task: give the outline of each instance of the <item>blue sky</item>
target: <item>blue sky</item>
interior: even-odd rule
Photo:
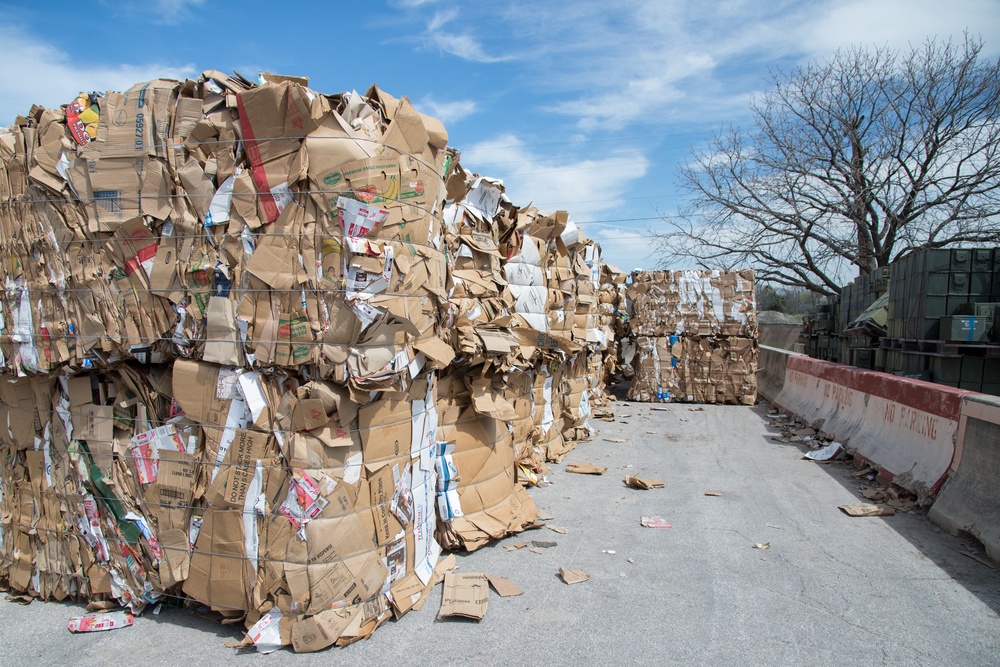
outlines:
[[[1000,3],[996,0],[716,0],[670,0],[459,2],[447,0],[395,0],[383,2],[224,2],[220,0],[93,0],[89,2],[0,3],[0,126],[37,103],[53,107],[70,101],[78,90],[121,90],[132,83],[156,77],[193,78],[205,69],[234,70],[253,78],[259,70],[310,76],[312,89],[326,93],[365,89],[374,82],[392,95],[409,97],[420,110],[443,119],[466,168],[503,179],[513,202],[569,211],[587,235],[600,241],[607,261],[625,269],[655,266],[644,232],[679,205],[675,172],[714,127],[744,122],[750,96],[766,87],[768,70],[827,56],[838,48],[854,44],[874,44],[905,48],[931,37],[960,36],[964,29],[984,39],[988,57],[1000,54]]]

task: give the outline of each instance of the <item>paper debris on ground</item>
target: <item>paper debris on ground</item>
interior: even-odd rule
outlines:
[[[978,562],[983,565],[991,569],[995,569],[995,566],[986,560],[979,556],[969,551],[963,550],[960,554]]]
[[[616,554],[616,550],[602,550],[602,553],[611,555],[615,555]]]
[[[793,434],[800,437],[804,437],[815,436],[817,432],[813,429],[808,427],[804,427],[794,431]]]
[[[450,572],[445,575],[442,602],[438,617],[461,617],[481,621],[487,611],[489,590],[489,583],[486,575],[479,573],[456,573]]]
[[[486,575],[490,586],[502,597],[508,597],[523,595],[523,590],[521,589],[509,579],[505,577],[494,575]]]
[[[590,579],[591,575],[583,570],[560,568],[558,571],[559,575],[566,584],[574,584],[581,583]]]
[[[605,443],[606,442],[617,443],[623,443],[627,442],[627,439],[623,438],[604,438]]]
[[[713,491],[709,490],[711,491],[705,491],[704,494],[706,496],[719,497],[723,496],[723,493],[718,491]]]
[[[654,528],[671,528],[672,526],[662,517],[658,515],[643,515],[640,522],[643,527]]]
[[[669,408],[665,407],[660,407],[654,406],[649,408],[652,411],[669,411]]]
[[[279,649],[284,645],[281,638],[281,625],[282,613],[280,609],[276,607],[264,615],[247,632],[247,636],[252,642],[258,652],[262,654],[269,654]]]
[[[538,520],[545,521],[555,518],[545,510],[537,509],[536,512],[536,517]]]
[[[606,472],[607,468],[606,467],[585,463],[571,463],[566,466],[566,472],[569,472],[581,474],[602,475]]]
[[[829,461],[842,456],[843,450],[843,446],[838,442],[834,441],[821,448],[804,454],[804,458],[816,461]]]
[[[885,494],[877,489],[873,487],[869,486],[865,486],[860,489],[860,494],[865,498],[869,500],[873,500],[878,501],[883,499]]]
[[[770,543],[755,543],[752,548],[756,549],[767,550],[765,549],[770,549]]]
[[[568,528],[556,526],[548,525],[547,524],[546,528],[560,534],[566,534],[570,531]]]
[[[636,476],[626,476],[624,479],[624,483],[631,488],[643,490],[648,490],[656,488],[664,488],[665,484],[663,481],[643,478]]]
[[[73,633],[98,632],[132,626],[134,622],[134,615],[129,611],[120,611],[96,613],[70,618],[68,622],[68,630]]]
[[[872,504],[857,504],[851,505],[838,506],[842,511],[850,516],[855,517],[880,516],[891,516],[895,514],[895,508]]]

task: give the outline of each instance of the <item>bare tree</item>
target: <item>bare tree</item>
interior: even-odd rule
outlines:
[[[684,261],[708,268],[755,267],[761,280],[824,294],[838,293],[841,284],[858,272],[866,274],[915,249],[1000,242],[1000,63],[982,58],[983,42],[966,36],[961,43],[931,41],[904,54],[886,48],[853,48],[838,52],[827,61],[772,74],[773,88],[757,97],[750,106],[754,123],[749,129],[731,127],[718,132],[680,173],[690,204],[677,215],[664,217],[667,227],[653,232],[664,265]]]

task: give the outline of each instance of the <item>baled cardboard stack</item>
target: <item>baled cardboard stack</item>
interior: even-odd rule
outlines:
[[[538,432],[561,395],[558,383],[535,402],[536,387],[558,380],[539,359],[578,351],[568,332],[552,347],[540,338],[553,314],[545,283],[537,283],[541,319],[512,328],[516,298],[503,274],[499,249],[529,223],[512,205],[483,219],[489,238],[474,235],[460,252],[441,204],[467,198],[463,178],[442,125],[374,87],[365,94],[319,95],[300,78],[263,75],[261,85],[209,70],[194,82],[155,81],[92,100],[100,118],[85,128],[74,114],[36,108],[0,137],[0,256],[5,272],[0,366],[17,379],[0,384],[9,429],[0,433],[4,463],[0,471],[0,579],[18,593],[47,598],[111,598],[134,609],[177,596],[205,603],[224,616],[279,629],[278,642],[306,652],[368,636],[385,619],[418,605],[434,580],[440,545],[471,549],[533,523],[535,512],[518,472],[549,445]]]
[[[598,296],[598,323],[603,336],[607,343],[600,360],[600,368],[594,367],[595,377],[601,378],[597,383],[603,387],[608,386],[622,369],[620,354],[620,340],[627,336],[626,296],[625,294],[627,275],[612,265],[601,264],[601,279]]]
[[[736,404],[752,404],[756,402],[757,331],[753,270],[735,271],[656,271],[635,273],[627,292],[631,303],[630,329],[636,346],[633,378],[628,397],[634,400],[657,402],[673,401]]]
[[[466,172],[458,164],[447,182],[449,198],[445,208],[446,235],[454,264],[455,289],[452,294],[450,320],[456,348],[464,355],[463,363],[478,380],[469,380],[476,408],[503,420],[512,434],[522,482],[530,485],[546,474],[545,462],[559,460],[571,449],[571,442],[589,434],[589,384],[585,375],[587,358],[597,352],[595,281],[600,259],[596,244],[584,238],[564,210],[548,215],[530,207],[518,209],[506,197],[502,182]]]

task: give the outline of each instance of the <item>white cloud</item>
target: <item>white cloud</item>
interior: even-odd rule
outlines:
[[[563,159],[551,153],[542,159],[514,135],[506,134],[493,139],[475,144],[463,150],[461,160],[464,169],[503,180],[509,197],[518,205],[526,205],[530,202],[541,209],[549,211],[563,209],[570,211],[574,219],[589,220],[625,205],[625,194],[634,182],[645,176],[649,169],[650,162],[641,151],[625,149],[605,158],[577,160],[571,158]]]
[[[416,105],[419,110],[440,120],[447,125],[448,123],[456,122],[473,114],[477,111],[478,106],[475,100],[459,100],[447,102],[435,100],[428,94]]]
[[[123,90],[135,83],[156,78],[183,79],[196,74],[192,65],[172,65],[153,63],[109,66],[93,65],[84,57],[76,58],[48,43],[25,35],[10,27],[0,27],[0,43],[4,44],[5,54],[0,63],[0,126],[7,126],[18,115],[28,113],[33,103],[53,108],[69,103],[79,91]]]
[[[205,4],[205,0],[155,0],[155,7],[158,14],[153,18],[156,22],[164,24],[173,25],[181,22],[189,17],[192,9],[200,7]]]
[[[0,40],[5,46],[5,55],[0,60],[0,79],[4,84],[0,91],[0,125],[9,125],[16,116],[27,113],[35,103],[52,109],[72,101],[78,92],[96,90],[124,90],[135,83],[157,78],[182,79],[196,74],[192,65],[171,65],[154,63],[133,65],[99,66],[90,65],[84,57],[79,60],[50,44],[27,36],[9,27],[0,27]]]
[[[983,35],[989,53],[1000,53],[1000,4],[992,0],[952,0],[946,3],[935,0],[849,0],[825,5],[795,34],[803,50],[811,54],[824,55],[849,44],[886,45],[899,50],[922,44],[928,37],[959,37],[966,29],[974,36]]]
[[[604,224],[588,224],[584,221],[580,226],[584,234],[598,242],[601,246],[604,263],[611,264],[621,270],[628,272],[636,268],[651,269],[658,265],[658,259],[655,255],[655,250],[648,235],[639,229],[625,226]]]
[[[487,53],[478,39],[473,36],[468,30],[458,31],[452,31],[446,30],[446,26],[458,18],[459,12],[457,8],[451,8],[447,10],[435,12],[428,24],[424,39],[426,43],[444,52],[469,61],[484,63],[496,63],[511,60],[510,56],[494,56]]]
[[[531,56],[532,76],[539,85],[563,98],[549,110],[571,117],[582,130],[611,129],[637,123],[652,124],[682,120],[701,124],[729,120],[746,112],[748,92],[768,86],[762,75],[767,66],[780,66],[828,55],[834,50],[854,44],[883,44],[903,48],[924,42],[928,36],[960,36],[964,29],[987,40],[985,53],[1000,53],[1000,4],[994,0],[838,0],[771,0],[722,0],[710,3],[694,3],[683,0],[620,0],[610,12],[605,1],[579,0],[571,4],[513,3],[500,17],[507,29],[496,33],[510,35],[509,48]]]

